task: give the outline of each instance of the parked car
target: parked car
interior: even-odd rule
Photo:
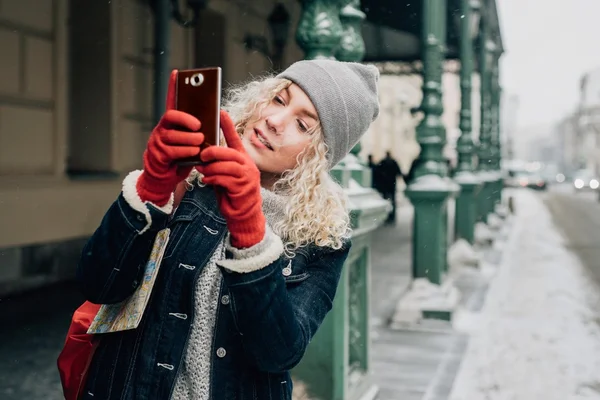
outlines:
[[[597,190],[600,186],[600,180],[593,171],[585,169],[575,172],[573,179],[573,186],[576,191],[593,191]]]
[[[538,174],[531,173],[522,176],[519,181],[519,182],[522,187],[526,187],[531,189],[544,191],[548,189],[548,184],[547,180]]]
[[[513,188],[520,187],[519,181],[519,177],[526,171],[510,169],[506,169],[502,171],[503,174],[504,186]]]
[[[546,190],[548,186],[548,181],[539,175],[534,173],[523,171],[519,171],[510,173],[509,176],[505,178],[505,186],[515,188],[519,187],[528,188],[536,190]]]

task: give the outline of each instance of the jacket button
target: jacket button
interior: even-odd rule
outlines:
[[[221,299],[221,303],[224,305],[228,305],[230,303],[230,299],[228,295],[223,295]]]
[[[287,266],[289,267],[285,267],[282,271],[283,276],[287,276],[286,277],[291,275],[292,271],[291,267]]]
[[[226,350],[224,348],[220,347],[221,348],[218,348],[216,353],[219,358],[221,358],[225,357],[226,353]]]

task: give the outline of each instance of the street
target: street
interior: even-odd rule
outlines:
[[[22,296],[0,299],[0,352],[3,361],[0,365],[0,399],[5,400],[20,400],[24,399],[39,400],[58,400],[63,398],[56,362],[57,357],[61,349],[72,313],[83,300],[72,284],[62,284]]]
[[[543,195],[545,202],[549,209],[555,222],[565,237],[571,250],[576,253],[582,262],[589,270],[593,277],[600,283],[600,204],[595,193],[587,192],[575,193],[569,185],[552,186],[547,194]]]
[[[599,220],[596,216],[599,206],[592,194],[575,194],[566,186],[558,186],[546,192],[519,190],[512,192],[515,208],[514,224],[504,248],[502,261],[492,279],[483,311],[455,320],[455,329],[469,334],[469,344],[453,386],[450,400],[518,400],[539,399],[552,400],[575,399],[600,399],[600,382],[597,371],[600,367],[600,320],[598,312],[600,301],[600,282],[591,277],[600,275],[598,262],[588,248],[598,245]]]

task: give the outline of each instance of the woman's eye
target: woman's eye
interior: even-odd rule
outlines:
[[[276,96],[274,99],[275,102],[279,104],[283,105],[285,104],[283,100],[280,96]]]
[[[303,121],[299,120],[298,119],[298,124],[299,128],[302,132],[306,132],[308,131],[308,127]]]

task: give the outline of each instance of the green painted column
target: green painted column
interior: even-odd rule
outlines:
[[[502,96],[503,90],[498,79],[497,92],[497,107],[496,111],[497,115],[497,120],[498,138],[499,136],[498,145],[498,160],[497,167],[500,174],[498,182],[498,203],[501,204],[502,200],[504,185],[504,181],[502,167],[503,156],[502,139],[500,133],[502,130],[502,120],[501,116],[502,104]]]
[[[491,79],[492,83],[491,84],[491,116],[492,124],[491,135],[493,168],[496,175],[496,179],[494,183],[493,201],[495,205],[500,204],[502,195],[502,183],[501,158],[500,123],[500,107],[501,91],[499,81],[499,53],[494,53],[494,64],[492,68]]]
[[[302,14],[297,29],[296,39],[298,44],[305,51],[305,59],[335,59],[335,53],[339,46],[343,33],[343,29],[339,14],[341,6],[345,3],[340,0],[301,0],[302,8]]]
[[[363,60],[365,53],[365,46],[361,31],[363,22],[366,16],[360,9],[360,0],[351,0],[346,2],[339,15],[343,30],[343,34],[335,55],[338,60],[350,62],[359,62]]]
[[[460,61],[461,65],[460,76],[461,99],[460,126],[461,133],[457,142],[458,163],[454,181],[460,185],[461,190],[456,202],[455,225],[455,234],[457,239],[461,238],[467,240],[470,244],[474,244],[474,229],[477,218],[477,196],[481,187],[481,182],[473,172],[475,167],[474,162],[475,149],[472,132],[472,103],[471,99],[473,84],[472,84],[474,57],[473,39],[471,31],[471,23],[473,11],[470,0],[461,0]]]
[[[365,52],[365,45],[362,36],[362,24],[365,18],[365,14],[360,9],[360,0],[352,0],[341,3],[346,3],[341,10],[339,16],[342,26],[343,31],[340,43],[335,55],[337,60],[349,62],[359,62],[363,60]],[[352,178],[365,187],[371,187],[371,182],[372,178],[370,168],[366,168],[363,162],[359,159],[358,155],[361,149],[360,141],[351,151],[352,156],[342,161],[346,168],[350,168]]]
[[[423,29],[421,35],[421,45],[423,68],[423,99],[419,109],[425,114],[417,129],[417,140],[421,148],[419,156],[413,165],[414,170],[413,179],[407,184],[406,195],[414,206],[413,235],[413,278],[426,278],[434,284],[441,284],[446,264],[447,254],[447,205],[449,197],[455,193],[455,185],[447,179],[447,166],[443,158],[442,150],[446,142],[446,133],[441,117],[443,112],[442,95],[442,64],[444,60],[446,20],[446,0],[422,0]]]
[[[480,94],[480,130],[478,154],[478,175],[482,183],[481,191],[478,197],[478,219],[483,222],[487,222],[487,217],[492,210],[493,206],[493,196],[495,177],[492,164],[493,160],[493,154],[491,132],[491,75],[490,71],[491,61],[491,42],[489,39],[489,29],[487,20],[483,17],[480,31],[479,52]]]
[[[307,385],[311,400],[373,399],[379,389],[371,382],[369,359],[370,344],[369,323],[371,233],[383,223],[390,207],[370,186],[370,170],[361,163],[356,155],[361,147],[355,147],[351,153],[332,169],[331,174],[345,189],[350,201],[351,222],[353,229],[351,250],[344,267],[332,309],[317,332],[300,363],[292,372],[294,379],[303,381]],[[361,33],[361,26],[365,16],[360,10],[359,1],[337,0],[305,0],[297,35],[298,42],[305,51],[307,59],[321,58],[360,62],[363,58],[365,49]],[[349,185],[352,180],[360,185]]]

